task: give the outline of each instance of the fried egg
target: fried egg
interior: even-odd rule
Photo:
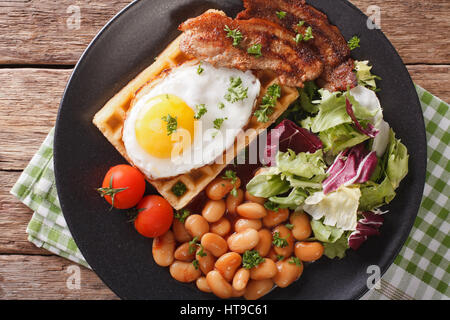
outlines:
[[[261,87],[259,80],[249,71],[243,72],[239,70],[226,68],[216,68],[206,62],[197,65],[185,64],[173,69],[153,87],[135,101],[125,120],[122,137],[128,157],[143,173],[152,179],[157,179],[173,177],[214,162],[226,150],[231,147],[240,131],[248,124]]]

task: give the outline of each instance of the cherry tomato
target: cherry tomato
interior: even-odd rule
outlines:
[[[129,209],[135,206],[142,198],[144,194],[146,185],[144,175],[137,169],[128,165],[118,165],[109,169],[105,176],[102,185],[98,190],[103,198],[115,208],[120,209]]]
[[[134,222],[136,230],[142,235],[146,237],[152,238],[160,236],[166,233],[171,227],[173,220],[173,209],[166,199],[156,195],[150,195],[144,197],[137,206],[138,214]]]

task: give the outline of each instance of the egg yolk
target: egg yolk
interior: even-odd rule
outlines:
[[[163,94],[149,99],[139,115],[135,125],[135,131],[138,144],[149,154],[155,157],[163,159],[169,158],[174,155],[173,150],[177,156],[191,145],[194,138],[194,111],[180,98],[174,95],[168,94]],[[186,134],[190,136],[186,140]]]

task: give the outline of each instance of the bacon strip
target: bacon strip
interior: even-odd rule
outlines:
[[[208,62],[216,66],[236,68],[242,70],[271,70],[279,75],[281,84],[294,87],[303,87],[304,82],[316,79],[323,71],[322,60],[304,43],[297,44],[294,39],[295,35],[277,24],[266,20],[254,18],[247,20],[234,20],[226,16],[223,12],[211,10],[198,17],[190,19],[180,25],[179,29],[184,32],[179,48],[186,54]],[[239,30],[244,37],[238,46],[233,46],[233,39],[227,37],[226,26],[233,30]],[[249,54],[246,49],[256,44],[262,44],[261,57]]]
[[[319,84],[330,91],[344,91],[357,85],[356,75],[353,72],[354,62],[350,57],[350,50],[346,41],[337,27],[330,24],[326,15],[313,7],[306,4],[304,0],[243,0],[246,9],[237,15],[237,19],[246,20],[254,18],[266,19],[282,26],[293,33],[300,33],[304,34],[307,27],[311,26],[314,38],[308,41],[309,46],[319,54],[324,64],[324,70],[319,79]],[[280,19],[276,14],[281,11],[286,12],[285,18]],[[304,25],[298,26],[299,21],[305,21]]]

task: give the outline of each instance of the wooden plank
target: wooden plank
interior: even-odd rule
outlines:
[[[79,267],[73,263],[65,259],[55,256],[48,256],[0,255],[0,299],[5,300],[18,299],[22,300],[26,299],[53,300],[57,299],[84,300],[111,299],[118,299],[116,295],[102,282],[94,272],[83,267]],[[78,283],[72,279],[77,271],[77,267],[80,272],[79,290],[76,285]]]
[[[79,29],[69,29],[67,22],[76,13],[70,10],[74,2],[67,0],[58,1],[50,0],[8,1],[0,0],[0,64],[63,64],[70,65],[75,64],[86,47],[104,24],[130,1],[126,0],[92,1],[80,0],[75,3],[80,9],[81,24]],[[436,0],[423,1],[419,0],[402,1],[392,0],[353,0],[352,2],[365,13],[371,5],[379,6],[381,10],[381,25],[382,29],[395,46],[406,63],[450,64],[450,53],[448,49],[450,42],[446,30],[450,30],[450,20],[447,15],[450,10],[450,1]]]
[[[450,103],[450,65],[409,65],[407,67],[410,74],[412,78],[415,83],[429,91],[436,96],[448,103]]]

